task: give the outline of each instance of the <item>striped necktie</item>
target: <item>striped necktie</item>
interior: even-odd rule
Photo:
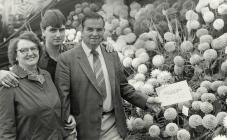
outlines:
[[[93,53],[93,66],[94,74],[95,74],[98,86],[105,100],[106,96],[106,87],[105,83],[104,74],[102,69],[101,62],[99,58],[99,53],[94,49],[92,49],[91,52],[92,55]]]

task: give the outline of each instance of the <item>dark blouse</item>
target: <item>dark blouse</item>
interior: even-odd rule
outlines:
[[[45,82],[42,84],[34,77],[26,73],[23,69],[18,66],[14,66],[12,70],[16,74],[20,77],[19,82],[19,86],[15,88],[7,88],[1,87],[0,90],[1,94],[0,95],[0,140],[62,140],[65,134],[63,129],[63,125],[61,119],[61,105],[57,90],[53,82],[52,82],[50,74],[47,71],[40,69],[40,74],[44,75]]]

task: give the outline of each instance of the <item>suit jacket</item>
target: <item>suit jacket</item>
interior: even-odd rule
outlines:
[[[99,90],[96,81],[95,75],[90,65],[87,57],[81,45],[78,46],[68,51],[61,54],[59,58],[56,70],[56,85],[59,91],[60,97],[62,101],[63,118],[67,118],[70,113],[74,115],[77,122],[78,140],[99,140],[101,129],[101,123],[103,107],[103,99],[102,95]],[[122,102],[122,98],[137,106],[141,108],[145,108],[148,96],[141,93],[135,91],[135,90],[132,86],[128,84],[127,80],[123,72],[123,69],[118,56],[116,52],[108,53],[106,52],[105,48],[101,47],[101,48],[108,72],[110,81],[113,104],[117,128],[120,135],[124,138],[127,136],[126,119]]]

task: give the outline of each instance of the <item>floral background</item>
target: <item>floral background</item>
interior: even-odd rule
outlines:
[[[156,88],[168,86],[170,84],[185,80],[187,81],[192,96],[192,100],[169,106],[162,107],[161,111],[157,113],[145,111],[132,105],[124,100],[125,109],[127,116],[127,122],[130,140],[192,140],[227,140],[227,81],[226,77],[227,69],[227,62],[226,58],[227,50],[227,0],[157,0],[141,4],[140,1],[134,1],[127,5],[121,0],[106,0],[103,5],[99,5],[85,2],[76,4],[74,9],[68,16],[66,36],[65,43],[69,45],[80,41],[81,37],[81,21],[86,13],[92,11],[98,12],[105,20],[105,40],[112,45],[117,52],[124,67],[129,82],[135,89],[152,97],[151,100],[158,100],[157,96]]]

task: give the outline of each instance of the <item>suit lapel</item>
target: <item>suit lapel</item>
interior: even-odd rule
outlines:
[[[109,79],[111,87],[111,92],[113,96],[115,92],[115,73],[114,62],[113,64],[114,59],[113,59],[112,55],[108,54],[108,51],[107,53],[104,47],[101,47],[102,53],[104,58],[108,73],[109,77]]]
[[[98,87],[94,73],[92,70],[91,66],[90,65],[87,57],[84,51],[81,46],[80,47],[77,52],[78,55],[77,56],[78,61],[82,69],[85,73],[87,77],[91,82],[94,86],[100,95],[102,95]]]

